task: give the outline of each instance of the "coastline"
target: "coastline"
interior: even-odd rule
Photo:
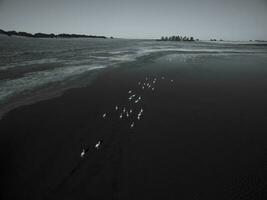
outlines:
[[[43,88],[33,92],[32,91],[30,96],[27,96],[27,94],[25,94],[10,100],[9,102],[1,105],[0,112],[0,120],[9,112],[19,107],[34,104],[40,101],[43,101],[62,96],[66,91],[77,88],[85,87],[89,84],[96,79],[99,73],[103,73],[106,70],[111,70],[107,68],[101,68],[99,69],[94,69],[87,73],[82,77],[80,77],[80,80],[71,82],[69,83],[64,87],[60,86],[59,88],[51,87],[53,88],[47,87]],[[86,80],[85,80],[84,76],[87,79],[90,81]],[[101,72],[98,71],[101,70]],[[85,83],[82,82],[84,81]]]

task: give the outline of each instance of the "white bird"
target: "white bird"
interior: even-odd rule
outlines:
[[[129,117],[129,113],[127,111],[126,116]]]
[[[131,95],[128,99],[129,99],[130,102],[134,96],[135,98],[135,94]]]
[[[137,95],[134,95],[136,94],[132,95],[128,98],[129,100],[129,101],[133,100],[131,99]]]
[[[138,99],[134,102],[137,103],[139,102],[139,99]]]
[[[132,90],[129,90],[128,92],[129,94],[132,93]]]
[[[107,114],[105,113],[101,116],[103,116],[103,118],[105,118]]]
[[[154,91],[154,87],[153,86],[152,91]]]
[[[126,108],[124,108],[123,110],[124,114],[126,112]]]
[[[101,141],[98,141],[96,145],[95,146],[96,149],[99,149],[100,147]]]
[[[132,122],[130,126],[132,128],[134,126],[134,122]]]
[[[129,112],[132,113],[132,109],[131,108]]]
[[[170,81],[173,82],[173,80]]]
[[[138,85],[142,84],[140,83],[142,82],[138,82]]]
[[[120,119],[122,119],[122,113],[120,116]]]
[[[80,156],[82,159],[85,155],[85,149],[83,149],[80,155]]]
[[[144,90],[144,86],[142,86],[143,91]]]

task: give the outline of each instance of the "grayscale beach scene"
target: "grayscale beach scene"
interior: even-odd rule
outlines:
[[[86,199],[121,200],[177,199],[192,200],[242,200],[246,199],[263,200],[267,198],[267,60],[267,2],[263,0],[248,1],[244,0],[222,0],[178,1],[144,0],[130,1],[116,0],[112,1],[76,0],[53,1],[29,0],[0,0],[0,156],[1,160],[0,175],[1,186],[0,193],[1,199],[68,200]]]

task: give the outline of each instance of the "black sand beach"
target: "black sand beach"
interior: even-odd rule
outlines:
[[[11,111],[0,121],[1,143],[1,190],[3,199],[133,199],[224,199],[266,199],[267,141],[267,71],[264,67],[264,63],[256,63],[247,56],[218,57],[214,55],[203,55],[196,59],[190,59],[190,56],[164,55],[154,54],[153,56],[145,57],[117,68],[103,71],[93,83],[87,87],[67,90],[62,96],[17,108]],[[124,108],[133,110],[133,114],[127,118],[124,114],[121,120],[120,113],[114,109],[117,104],[120,111]],[[129,89],[142,98],[139,103],[129,102]],[[157,80],[153,87],[143,89],[137,82],[151,82]],[[144,111],[140,120],[136,119],[141,107]],[[84,148],[88,150],[83,159],[79,156]],[[94,146],[100,139],[102,143],[98,149]],[[130,127],[133,121],[135,126]]]

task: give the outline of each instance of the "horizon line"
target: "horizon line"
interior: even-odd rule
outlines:
[[[57,36],[65,34],[68,35],[77,35],[91,37],[103,37],[117,39],[124,39],[143,40],[156,40],[161,38],[162,37],[166,37],[166,36],[152,37],[143,37],[145,38],[127,36],[121,37],[108,36],[101,34],[102,35],[83,33],[72,33],[60,32],[56,33],[50,32],[51,33],[39,32],[30,32],[22,30],[16,31],[18,30],[5,30],[1,28],[0,29],[0,35],[2,30],[3,31],[9,33],[7,32],[25,33],[33,35],[40,34],[53,35]],[[254,39],[240,40],[222,39],[223,38],[217,39],[216,37],[212,37],[209,39],[203,39],[195,38],[198,39],[200,41],[212,41],[213,39],[213,42],[249,42],[267,42],[267,40],[263,39]],[[18,37],[28,37],[26,36],[19,36],[18,34]],[[169,35],[171,36],[167,36],[168,37],[175,36],[177,35]],[[6,33],[1,33],[4,34]]]

